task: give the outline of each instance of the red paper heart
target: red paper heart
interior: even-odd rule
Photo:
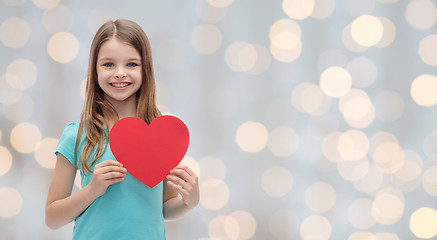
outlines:
[[[109,135],[109,142],[111,150],[117,161],[121,162],[130,174],[143,183],[152,188],[165,179],[171,170],[178,165],[186,153],[189,143],[189,134],[188,129],[184,123],[179,119],[173,116],[165,115],[154,119],[149,126],[143,119],[133,117],[129,117],[119,120],[112,128]]]

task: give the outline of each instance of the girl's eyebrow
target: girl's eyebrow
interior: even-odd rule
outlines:
[[[103,57],[97,60],[100,61],[105,61],[107,60],[112,61],[115,59],[108,57]],[[141,61],[141,58],[130,58],[128,59],[126,60],[128,61]]]

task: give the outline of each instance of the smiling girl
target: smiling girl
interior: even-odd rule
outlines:
[[[92,43],[89,62],[85,104],[80,121],[72,123],[66,126],[56,149],[57,160],[48,194],[46,206],[46,225],[53,229],[59,228],[75,220],[73,239],[165,239],[164,219],[175,219],[181,217],[198,204],[199,200],[198,176],[187,166],[177,166],[164,181],[152,188],[147,187],[129,174],[121,163],[117,162],[108,145],[109,131],[118,120],[127,117],[139,117],[149,124],[153,119],[161,115],[155,103],[155,84],[150,44],[146,35],[139,25],[129,20],[118,20],[104,23],[97,32]],[[72,189],[77,169],[80,170],[82,188],[72,196]]]

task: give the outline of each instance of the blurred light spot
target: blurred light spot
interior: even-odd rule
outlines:
[[[300,40],[302,33],[302,31],[299,25],[299,24],[292,20],[288,19],[281,19],[277,21],[270,27],[269,35],[269,39],[272,41],[278,35],[284,33],[289,33],[299,38]]]
[[[343,67],[345,68],[347,64],[348,60],[348,58],[346,54],[342,51],[337,49],[328,49],[319,55],[317,64],[319,71],[323,72],[326,69],[333,66]]]
[[[383,35],[381,39],[378,43],[373,46],[377,47],[382,48],[389,46],[391,44],[392,44],[396,37],[396,27],[392,21],[390,19],[386,18],[379,17],[380,22],[381,21],[384,30]]]
[[[235,1],[233,0],[208,0],[208,1],[212,6],[217,7],[227,7]]]
[[[13,61],[7,66],[6,71],[6,79],[12,88],[19,90],[24,90],[29,88],[34,85],[37,78],[38,72],[37,68],[32,61],[25,59],[20,58]],[[13,75],[13,78],[8,78],[8,75]]]
[[[382,24],[380,20],[376,17],[369,15],[362,15],[357,18],[352,22],[351,27],[351,35],[354,40],[360,45],[367,47],[373,46],[379,42],[382,38],[384,29]]]
[[[222,160],[218,158],[212,157],[204,157],[206,158],[202,158],[199,162],[200,169],[202,173],[202,178],[213,178],[217,179],[224,180],[226,176],[226,167]]]
[[[375,235],[369,232],[354,232],[346,239],[349,240],[378,240]]]
[[[386,132],[378,132],[372,136],[370,140],[370,145],[369,154],[372,155],[373,155],[376,149],[377,148],[382,144],[388,142],[392,143],[399,144],[399,142],[396,137],[392,133]]]
[[[36,6],[39,8],[45,9],[48,8],[52,8],[56,6],[58,4],[60,0],[32,0],[32,1],[35,5]]]
[[[258,122],[248,121],[238,127],[235,138],[238,145],[243,151],[253,153],[258,152],[264,149],[267,143],[268,139],[268,132],[264,125]]]
[[[333,131],[324,137],[322,146],[322,150],[324,155],[329,161],[334,162],[338,162],[341,157],[341,156],[338,150],[338,141],[342,133],[337,131]]]
[[[358,44],[353,38],[351,34],[351,24],[349,24],[343,29],[342,36],[342,41],[344,45],[349,51],[356,52],[363,52],[369,48]]]
[[[194,29],[191,34],[190,42],[195,51],[201,54],[211,54],[217,51],[221,45],[222,41],[222,35],[220,31],[216,26],[209,24],[201,24]]]
[[[426,74],[422,74],[413,80],[410,91],[411,96],[413,99],[418,105],[425,106],[429,107],[434,105],[437,104],[437,77],[430,75]],[[435,40],[437,41],[437,37]]]
[[[376,233],[375,236],[376,236],[376,240],[400,240],[400,238],[394,233]]]
[[[3,0],[4,4],[8,6],[19,6],[23,5],[26,1],[27,0]]]
[[[42,167],[50,169],[54,169],[55,168],[56,160],[56,156],[54,153],[59,140],[55,138],[44,138],[38,145],[34,154],[36,160]]]
[[[382,186],[383,180],[383,175],[374,165],[370,165],[366,175],[358,181],[354,181],[353,184],[356,189],[361,192],[370,194],[376,191]]]
[[[1,75],[0,78],[0,103],[5,104],[13,104],[17,102],[22,96],[23,92],[12,88],[6,79],[6,75]],[[20,81],[18,79],[19,78],[14,75],[10,76],[7,78],[16,77],[17,79],[16,81]]]
[[[437,166],[433,166],[424,171],[422,181],[423,187],[428,194],[432,196],[437,196]]]
[[[276,128],[270,133],[268,143],[268,147],[275,156],[282,157],[286,157],[292,154],[297,151],[299,143],[299,135],[292,129],[288,127],[282,126]]]
[[[405,153],[406,154],[405,159],[408,161],[405,161],[403,166],[395,173],[396,178],[397,178],[403,181],[411,181],[421,176],[422,170],[422,160],[418,153],[415,152],[410,150],[406,150]]]
[[[399,119],[403,115],[404,111],[405,105],[404,101],[402,97],[399,93],[392,91],[384,91],[378,95],[375,99],[376,115],[380,120],[387,122],[393,122]]]
[[[85,100],[86,91],[87,79],[86,79],[82,80],[82,81],[80,85],[80,95],[82,100]]]
[[[409,225],[410,229],[416,237],[426,239],[428,239],[432,238],[437,235],[437,212],[435,209],[424,207],[422,207],[414,212],[410,217],[410,221]]]
[[[79,50],[79,42],[73,34],[65,32],[59,32],[52,36],[49,41],[47,49],[49,54],[54,61],[62,63],[66,63],[71,61],[76,58]]]
[[[1,176],[7,173],[11,169],[12,163],[12,156],[10,152],[7,148],[0,145],[0,176]]]
[[[210,210],[217,210],[223,207],[227,204],[229,200],[230,192],[228,187],[224,181],[217,179],[212,178],[207,180],[200,185],[200,202],[203,207]]]
[[[351,89],[349,93],[341,98],[339,104],[340,111],[342,112],[343,117],[348,124],[352,127],[357,128],[364,128],[370,125],[374,121],[375,113],[375,109],[371,101],[366,92],[356,89]]]
[[[382,194],[376,197],[372,205],[372,215],[378,223],[385,225],[391,225],[399,221],[402,216],[404,209],[404,203],[396,195],[390,194]]]
[[[335,0],[315,0],[314,8],[312,13],[311,16],[313,18],[319,19],[323,19],[328,17],[331,15],[335,8]]]
[[[330,184],[323,182],[316,182],[306,189],[305,194],[305,202],[310,209],[316,212],[326,212],[332,209],[332,208],[336,202],[336,192],[334,188]]]
[[[23,93],[21,97],[17,101],[12,104],[4,104],[3,107],[3,112],[7,119],[13,122],[21,122],[27,120],[33,115],[34,111],[34,102],[30,96],[25,93]]]
[[[7,218],[11,218],[17,215],[21,210],[23,201],[21,195],[16,189],[8,187],[1,187],[0,190],[0,217]]]
[[[30,35],[30,27],[24,19],[20,18],[7,18],[0,26],[0,40],[6,47],[13,48],[19,48],[23,46],[28,42]]]
[[[35,150],[37,145],[41,140],[41,133],[38,127],[35,125],[31,123],[24,122],[17,125],[12,129],[10,139],[11,144],[15,149],[17,151],[21,153],[31,153]]]
[[[174,70],[177,69],[182,69],[186,63],[187,57],[187,50],[185,44],[178,40],[171,38],[162,38],[164,39],[159,39],[159,43],[155,52],[155,55],[158,63],[165,68]]]
[[[348,219],[351,224],[354,228],[361,229],[368,229],[372,227],[376,223],[374,219],[371,214],[372,206],[373,202],[369,199],[363,198],[357,198],[348,208]]]
[[[282,7],[284,11],[289,17],[293,19],[297,19],[301,20],[306,18],[310,16],[313,12],[315,3],[314,0],[304,0],[306,1],[298,0],[282,0]]]
[[[426,136],[423,145],[423,151],[428,158],[431,159],[437,159],[437,147],[436,149],[437,143],[437,131],[433,131],[435,132],[432,132]]]
[[[342,134],[341,134],[338,140],[338,150],[341,156],[345,159],[355,161],[359,160],[366,156],[368,152],[369,148],[369,141],[367,137],[363,132],[356,130],[350,130]]]
[[[407,21],[413,28],[423,30],[428,29],[432,27],[436,21],[437,17],[437,11],[436,7],[432,1],[424,0],[415,0],[408,3],[406,10],[405,16]]]
[[[74,19],[72,11],[66,6],[62,5],[58,5],[54,7],[46,10],[43,14],[42,18],[42,22],[44,27],[49,33],[54,34],[58,32],[65,32],[69,31],[73,24],[73,19]]]
[[[257,60],[257,53],[253,45],[245,42],[238,41],[233,43],[226,48],[225,57],[225,61],[228,66],[234,71],[239,72],[247,72],[253,68]]]
[[[350,74],[352,79],[352,85],[359,88],[365,88],[371,86],[375,81],[377,77],[377,73],[378,71],[377,67],[374,62],[370,59],[362,57],[358,57],[349,62],[348,67],[347,65],[347,70]]]
[[[352,181],[357,181],[365,177],[368,173],[370,164],[368,159],[365,157],[357,161],[342,160],[338,161],[337,165],[337,169],[339,173],[345,180]]]
[[[372,13],[375,7],[375,0],[345,0],[344,2],[344,6],[351,16],[356,17],[363,14],[368,14]]]
[[[235,221],[237,223],[233,225],[239,226],[238,231],[236,231],[236,229],[231,226],[228,227],[232,231],[228,231],[232,233],[227,235],[232,239],[239,240],[247,240],[252,238],[255,233],[257,225],[255,218],[253,217],[251,213],[244,211],[236,211],[231,213],[228,217],[230,217],[235,220],[227,222],[228,218],[225,220],[225,232],[228,228],[226,226],[230,225],[231,224],[227,224]]]
[[[437,66],[437,47],[435,43],[437,40],[437,35],[433,34],[422,39],[419,45],[419,55],[422,60],[427,64],[433,66]]]
[[[275,197],[281,197],[289,193],[292,187],[293,183],[293,177],[288,169],[282,167],[278,167],[274,166],[266,170],[263,174],[261,180],[261,186],[265,193],[270,196]]]
[[[240,234],[240,225],[239,223],[233,216],[229,215],[227,216],[226,217],[224,223],[224,230],[227,236],[231,239],[238,239],[238,235]]]
[[[312,215],[303,220],[300,226],[300,235],[302,238],[302,240],[326,240],[330,239],[332,228],[331,224],[327,218],[323,216],[317,215]]]
[[[291,101],[293,105],[298,111],[310,114],[319,115],[326,113],[329,109],[331,105],[331,99],[325,95],[321,89],[318,85],[312,83],[302,82],[292,90]]]
[[[270,46],[270,51],[276,60],[280,62],[288,63],[293,61],[297,59],[301,54],[302,48],[302,44],[300,40],[299,39],[299,43],[294,48],[290,49],[285,49],[287,50],[277,48],[273,45]]]
[[[271,61],[271,57],[269,52],[266,47],[262,45],[256,44],[251,45],[253,46],[256,52],[256,61],[252,68],[246,73],[248,73],[254,75],[258,75],[262,73],[263,73],[269,69]]]
[[[288,209],[282,209],[277,211],[270,217],[269,222],[269,230],[270,234],[276,238],[281,240],[294,239],[294,237],[298,234],[298,230],[294,227],[290,227],[290,226],[294,226],[300,222],[297,218],[294,210]]]
[[[200,167],[196,160],[193,158],[186,155],[185,155],[182,160],[181,159],[180,165],[184,165],[188,167],[198,176],[200,176]]]
[[[230,217],[229,219],[227,215],[223,215],[221,214],[216,216],[209,222],[208,227],[208,231],[209,237],[213,238],[214,239],[229,239],[227,233],[226,234],[225,229],[226,220],[227,220],[229,225]]]
[[[376,166],[381,172],[386,173],[394,173],[400,169],[401,169],[405,161],[405,153],[401,147],[396,143],[387,142],[380,145],[376,148],[372,156]]]
[[[346,69],[339,67],[334,66],[327,69],[321,74],[320,81],[320,87],[325,94],[330,97],[337,97],[335,98],[341,97],[347,94],[351,90],[352,79],[349,73]]]
[[[271,42],[272,45],[277,48],[281,50],[289,50],[295,48],[300,42],[300,38],[294,34],[290,32],[279,32],[279,33],[272,37]]]
[[[211,5],[208,1],[209,0],[197,0],[196,9],[197,16],[204,22],[211,23],[216,23],[220,21],[226,16],[227,8],[221,7],[215,7]]]
[[[94,10],[89,13],[88,18],[88,26],[89,30],[93,33],[97,32],[97,31],[105,22],[115,20],[117,19],[117,14],[113,10],[103,9],[97,9],[99,10]]]

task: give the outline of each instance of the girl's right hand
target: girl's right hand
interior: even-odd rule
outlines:
[[[119,182],[123,181],[126,174],[126,170],[121,163],[113,160],[107,160],[102,162],[95,165],[94,167],[93,176],[91,182],[90,181],[91,192],[97,195],[97,197],[102,196],[106,191],[109,185]]]

